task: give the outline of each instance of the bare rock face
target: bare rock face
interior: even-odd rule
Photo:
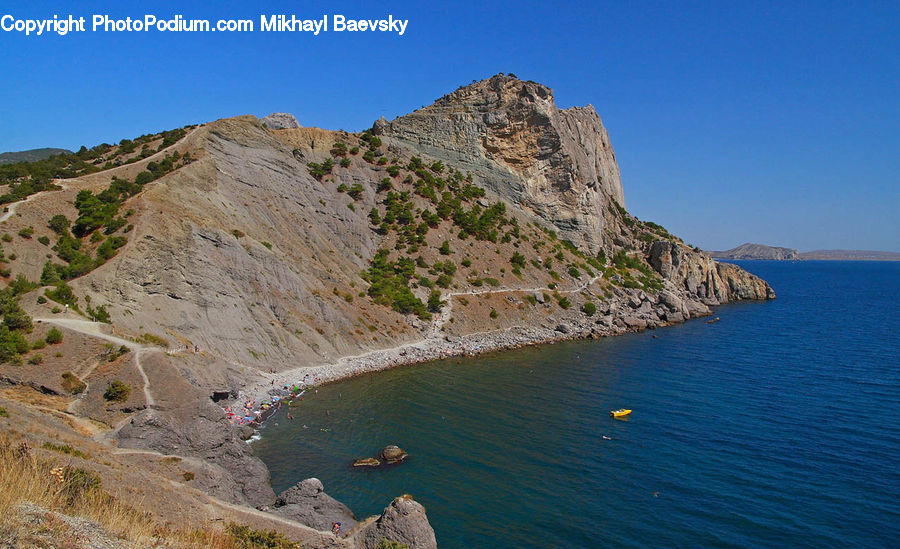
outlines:
[[[775,299],[775,293],[767,282],[747,272],[735,265],[724,263],[718,263],[708,256],[675,242],[665,241],[656,241],[650,245],[648,261],[652,267],[666,279],[672,282],[675,288],[686,293],[688,297],[697,299],[705,305],[715,305],[741,299]]]
[[[249,446],[238,435],[237,430],[230,425],[221,408],[209,402],[186,400],[183,409],[171,411],[148,410],[135,417],[118,432],[119,446],[155,451],[162,453],[203,459],[207,465],[195,479],[194,486],[226,501],[254,506],[270,505],[275,499],[269,480],[268,470],[259,458],[253,456]]]
[[[609,208],[613,200],[624,206],[624,196],[617,163],[606,129],[592,106],[561,110],[556,107],[551,88],[532,82],[524,82],[512,76],[499,75],[457,90],[429,106],[380,126],[379,131],[437,158],[450,162],[476,175],[485,187],[534,216],[552,223],[563,237],[586,247],[592,254],[603,248],[604,228],[615,220]]]
[[[435,549],[437,545],[434,531],[429,523],[423,506],[415,501],[409,496],[404,496],[395,499],[383,512],[377,519],[364,525],[354,536],[358,546],[368,549],[374,549],[381,540],[396,541],[407,545],[412,549]]]
[[[301,482],[279,494],[272,512],[316,529],[324,531],[331,531],[333,523],[341,523],[341,531],[348,531],[357,525],[355,517],[348,507],[325,493],[321,480],[314,478],[310,478]]]
[[[259,120],[266,127],[270,129],[278,129],[299,128],[300,126],[294,115],[287,113],[273,113]]]
[[[773,289],[769,286],[767,282],[735,265],[728,263],[716,263],[717,271],[719,276],[727,287],[729,291],[729,298],[732,300],[738,299],[745,300],[752,300],[773,299],[776,297]]]

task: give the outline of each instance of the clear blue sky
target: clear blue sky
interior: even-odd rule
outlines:
[[[185,2],[181,8],[169,2],[58,2],[4,3],[0,11],[21,18],[58,14],[169,17],[179,12],[188,18],[259,18],[260,13],[293,13],[303,18],[339,13],[355,18],[397,17],[410,20],[406,35],[330,33],[169,34],[93,33],[28,37],[0,31],[0,151],[50,146],[74,148],[239,114],[294,113],[303,125],[361,130],[382,114],[389,119],[427,104],[460,85],[504,71],[551,86],[561,107],[593,103],[609,130],[621,168],[628,209],[641,218],[659,222],[689,242],[707,248],[726,248],[748,241],[800,248],[862,248],[900,251],[900,2],[584,2],[582,6],[550,2],[445,3],[433,8],[418,2]]]

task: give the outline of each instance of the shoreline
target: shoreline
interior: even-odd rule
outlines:
[[[663,321],[638,327],[620,326],[614,321],[602,324],[587,318],[582,322],[566,324],[568,330],[562,331],[541,326],[514,326],[504,329],[457,336],[428,337],[424,339],[390,348],[376,350],[340,358],[330,363],[294,368],[273,374],[264,374],[264,381],[257,381],[241,389],[232,406],[239,406],[243,403],[253,401],[253,413],[259,412],[253,420],[243,424],[253,428],[255,438],[262,426],[281,406],[274,404],[292,400],[292,387],[296,386],[301,391],[367,374],[398,367],[415,365],[433,361],[459,357],[470,357],[522,348],[575,340],[597,339],[644,331],[678,323]],[[711,315],[711,311],[694,315],[690,319]],[[315,381],[303,383],[306,376]],[[617,314],[612,320],[624,318]]]

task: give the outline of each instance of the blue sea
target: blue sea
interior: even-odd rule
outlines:
[[[276,492],[312,475],[322,480],[328,493],[349,505],[360,518],[379,513],[392,498],[407,492],[425,506],[441,547],[899,547],[900,539],[900,262],[767,262],[739,262],[745,268],[769,281],[779,296],[775,301],[731,304],[716,308],[717,324],[699,318],[677,326],[602,340],[567,343],[396,369],[326,386],[293,408],[293,422],[280,415],[266,425],[254,451],[268,464]],[[352,459],[374,455],[386,444],[396,444],[411,454],[407,463],[373,470],[352,469]],[[623,406],[635,410],[626,420],[613,420],[607,412]]]

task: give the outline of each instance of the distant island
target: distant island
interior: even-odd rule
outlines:
[[[746,243],[731,249],[723,251],[706,251],[711,257],[718,259],[745,260],[825,260],[848,261],[900,261],[900,253],[896,252],[861,250],[845,250],[835,249],[800,252],[795,249],[783,247],[776,247],[751,243]]]
[[[6,152],[0,153],[0,165],[24,162],[32,162],[44,159],[59,154],[70,154],[73,152],[66,149],[56,148],[40,148],[38,149],[32,149],[24,151],[12,152]]]

